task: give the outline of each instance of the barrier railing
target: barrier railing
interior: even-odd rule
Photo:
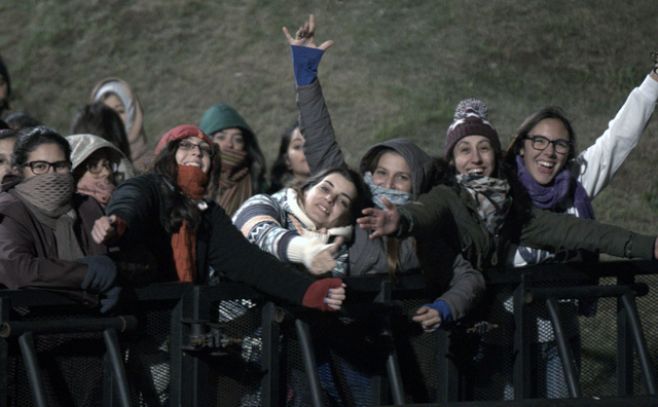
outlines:
[[[320,368],[314,347],[336,327],[346,332],[355,331],[355,340],[372,347],[372,364],[368,358],[369,348],[353,347],[361,361],[366,360],[369,399],[350,393],[355,387],[349,381],[352,367],[349,352],[329,350],[328,359],[347,370],[332,369],[337,377],[336,392],[346,405],[404,405],[427,402],[462,406],[515,405],[551,405],[549,400],[536,400],[530,351],[536,314],[531,312],[534,306],[542,308],[553,326],[570,398],[561,400],[559,405],[572,406],[599,405],[656,405],[655,361],[658,354],[658,299],[654,288],[658,281],[658,262],[627,261],[592,264],[542,265],[520,270],[487,272],[490,293],[505,288],[513,295],[514,363],[506,373],[512,380],[514,401],[486,401],[466,389],[469,384],[451,350],[455,332],[439,330],[434,334],[425,334],[408,319],[415,308],[431,299],[420,275],[400,276],[394,284],[381,275],[346,279],[349,291],[343,312],[329,315],[287,306],[278,306],[241,284],[225,283],[212,287],[170,283],[156,284],[129,292],[119,315],[105,317],[60,293],[37,290],[2,290],[0,299],[0,405],[64,405],[90,393],[102,406],[326,405],[328,394],[319,376]],[[580,376],[557,310],[564,299],[599,300],[595,315],[580,318],[583,343],[583,361]],[[66,387],[51,371],[64,365],[73,372]],[[74,373],[87,379],[96,379],[88,392]],[[606,365],[607,373],[601,373],[598,364]],[[82,359],[84,366],[70,367]],[[589,345],[605,345],[604,351]],[[357,327],[363,322],[369,325],[367,329]]]

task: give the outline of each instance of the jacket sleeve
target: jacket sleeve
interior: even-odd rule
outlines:
[[[315,80],[311,85],[297,86],[297,104],[300,116],[300,126],[305,139],[304,152],[312,174],[322,169],[339,167],[345,165],[345,158],[336,140],[329,112],[327,108],[319,80]]]
[[[106,208],[107,215],[115,215],[122,219],[125,224],[125,233],[121,237],[122,243],[125,243],[137,240],[142,239],[148,229],[146,225],[151,221],[159,221],[160,212],[157,183],[148,176],[140,176],[128,180],[121,184],[113,193],[111,200]]]
[[[256,246],[247,241],[231,222],[231,220],[220,207],[213,206],[212,221],[212,229],[208,249],[208,257],[209,265],[233,281],[247,284],[271,296],[296,304],[301,304],[305,293],[309,286],[314,281],[311,277],[295,271],[280,262],[273,256],[261,250]]]
[[[534,208],[532,212],[522,227],[520,243],[528,246],[556,251],[561,250],[575,250],[579,249],[602,252],[616,257],[653,259],[656,236],[638,234],[622,228],[597,222],[593,220],[579,218],[565,214],[560,214]]]
[[[36,243],[31,232],[24,225],[8,216],[3,216],[0,220],[0,283],[11,289],[27,287],[68,288],[80,289],[81,284],[87,272],[86,264],[70,261],[60,260],[55,257],[49,258],[38,256],[35,247]]]
[[[453,217],[449,205],[448,199],[459,199],[451,188],[441,185],[435,187],[427,193],[420,195],[417,200],[397,208],[400,214],[400,223],[396,237],[402,238],[412,235],[418,239],[424,236],[433,236],[441,227],[444,223]]]
[[[448,290],[443,293],[438,299],[446,302],[450,309],[453,321],[459,319],[465,316],[484,290],[486,284],[482,273],[474,268],[460,253],[454,259],[452,266],[452,277],[450,281]]]
[[[288,247],[293,239],[299,236],[299,234],[282,226],[281,211],[276,201],[269,195],[261,194],[249,198],[240,208],[233,217],[233,222],[238,229],[247,240],[257,246],[262,250],[275,256],[280,260],[285,262],[289,261],[287,254]]]
[[[636,147],[645,128],[654,111],[658,94],[658,82],[648,75],[641,85],[632,91],[624,104],[613,119],[609,122],[608,127],[602,135],[598,137],[595,143],[582,152],[577,159],[580,169],[579,180],[592,199],[608,184],[632,150]]]

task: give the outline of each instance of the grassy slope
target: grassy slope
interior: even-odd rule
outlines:
[[[455,103],[467,96],[482,96],[490,106],[490,115],[505,144],[525,116],[547,104],[561,105],[573,119],[581,146],[588,146],[604,129],[629,92],[642,80],[650,68],[649,52],[658,47],[655,1],[641,0],[628,5],[610,0],[573,2],[558,0],[549,2],[477,1],[344,1],[328,0],[285,2],[245,0],[239,2],[199,1],[57,1],[5,0],[0,3],[0,51],[9,65],[16,93],[15,108],[24,109],[65,133],[76,110],[84,104],[94,83],[106,76],[121,76],[135,87],[146,109],[146,130],[152,141],[167,129],[184,122],[195,122],[210,104],[223,100],[237,107],[256,131],[269,161],[273,160],[279,133],[296,116],[289,53],[279,27],[286,25],[294,27],[311,11],[317,15],[319,40],[333,39],[337,42],[322,62],[321,76],[339,138],[354,165],[369,144],[396,135],[411,137],[433,154],[439,154]],[[658,126],[653,118],[641,143],[608,189],[594,203],[600,219],[649,233],[658,230],[655,153],[658,149]]]

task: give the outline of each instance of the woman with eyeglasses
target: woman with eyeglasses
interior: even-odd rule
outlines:
[[[0,197],[0,283],[8,288],[37,287],[55,289],[82,289],[101,296],[101,311],[105,312],[116,306],[121,289],[117,286],[117,271],[112,261],[104,255],[107,251],[105,246],[93,243],[90,233],[94,221],[102,215],[99,206],[88,197],[75,194],[75,184],[71,173],[70,146],[64,137],[45,127],[20,130],[13,151],[12,160],[15,176],[12,182],[5,182]]]
[[[635,147],[653,113],[658,96],[658,78],[657,65],[641,84],[631,92],[626,101],[606,130],[592,145],[578,154],[576,147],[576,137],[571,122],[559,107],[546,107],[527,117],[518,129],[506,155],[505,161],[517,175],[520,182],[528,194],[533,206],[559,213],[567,213],[581,218],[594,219],[594,214],[591,202],[610,182],[626,158]],[[545,314],[535,315],[537,335],[533,340],[537,356],[545,368],[539,371],[538,396],[553,398],[567,397],[568,393],[561,360],[558,353],[552,326]],[[599,258],[596,253],[581,251],[550,251],[521,245],[512,251],[508,260],[514,268],[551,261],[583,260],[595,261]],[[561,301],[559,309],[572,352],[576,359],[576,363],[580,368],[580,335],[578,314],[589,315],[594,314],[596,303],[589,301]],[[511,295],[506,308],[511,311]]]
[[[77,192],[92,197],[103,207],[108,203],[111,195],[117,184],[116,174],[119,164],[125,157],[115,145],[104,139],[90,134],[77,134],[66,137],[71,147],[72,170]]]
[[[654,236],[641,235],[620,228],[534,208],[513,172],[501,160],[501,147],[497,132],[486,118],[487,107],[480,100],[468,99],[459,103],[445,140],[444,155],[450,166],[444,185],[438,185],[415,202],[397,207],[389,203],[384,210],[370,208],[363,211],[366,215],[358,220],[360,226],[371,231],[372,238],[384,235],[411,236],[430,241],[437,232],[457,237],[453,240],[467,259],[479,269],[486,271],[505,265],[505,257],[515,243],[556,251],[562,249],[580,249],[604,252],[618,257],[654,259],[658,257],[658,239]],[[471,316],[477,329],[473,334],[479,337],[474,342],[479,346],[466,352],[470,357],[459,362],[475,374],[465,381],[487,399],[512,398],[511,378],[499,368],[514,354],[510,346],[514,325],[505,321],[508,293],[488,290],[486,299]],[[547,142],[537,138],[524,141],[540,147]],[[421,262],[428,259],[420,252]],[[560,151],[567,146],[558,143]]]
[[[213,201],[205,198],[214,194],[221,169],[218,148],[202,130],[192,125],[179,125],[163,135],[155,150],[156,157],[152,172],[125,181],[115,191],[106,209],[108,215],[99,219],[94,226],[93,235],[97,243],[118,243],[122,250],[135,250],[156,255],[159,262],[157,266],[159,280],[177,280],[182,282],[207,283],[213,275],[244,283],[274,297],[292,303],[323,310],[338,310],[341,306],[345,292],[341,279],[334,278],[315,281],[310,277],[296,272],[247,241],[235,227],[224,210]]]

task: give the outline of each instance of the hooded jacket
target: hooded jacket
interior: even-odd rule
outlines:
[[[265,164],[263,156],[254,133],[243,117],[232,107],[223,103],[219,103],[210,107],[203,115],[198,126],[203,130],[203,132],[212,138],[213,134],[222,130],[230,128],[238,128],[242,131],[249,156],[250,166],[249,173],[251,177],[253,192],[254,194],[263,193],[266,189],[264,175]],[[255,153],[258,157],[251,156]]]
[[[141,103],[128,84],[124,80],[117,78],[106,78],[97,83],[93,88],[90,99],[91,102],[102,101],[108,93],[113,93],[117,95],[125,107],[127,116],[125,124],[126,132],[130,146],[131,157],[130,158],[135,167],[141,171],[146,170],[150,165],[153,157],[148,147],[148,143],[143,126],[143,109]]]
[[[68,136],[66,138],[71,147],[72,172],[74,171],[94,153],[102,148],[106,148],[110,150],[115,161],[119,164],[119,172],[124,180],[130,178],[135,175],[133,166],[126,158],[122,152],[115,145],[100,137],[90,134],[77,134]]]
[[[324,98],[319,80],[315,80],[311,85],[297,86],[297,103],[300,114],[300,126],[305,137],[304,151],[312,173],[325,169],[346,165],[341,149],[336,140],[329,112]],[[475,299],[484,288],[485,282],[480,272],[476,270],[455,251],[447,245],[441,248],[434,246],[435,262],[431,269],[425,270],[425,276],[432,288],[443,294],[438,298],[448,303],[453,319],[462,317]],[[398,138],[377,144],[371,147],[361,160],[360,169],[362,174],[371,168],[372,162],[381,150],[390,149],[400,154],[407,162],[412,172],[412,195],[415,196],[429,189],[432,161],[431,157],[409,140]],[[360,228],[355,228],[354,242],[349,248],[349,275],[354,276],[369,274],[386,273],[388,269],[387,248],[386,238],[370,240],[366,231]],[[402,273],[418,270],[420,266],[413,239],[402,239],[400,243],[398,271]]]

